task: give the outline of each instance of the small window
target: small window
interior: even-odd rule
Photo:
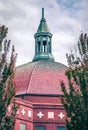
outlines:
[[[45,127],[43,126],[36,126],[36,130],[45,130]]]
[[[58,125],[57,130],[66,130],[66,127],[64,126],[59,126]]]
[[[26,125],[21,123],[20,126],[20,130],[26,130]]]

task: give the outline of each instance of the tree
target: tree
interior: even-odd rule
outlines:
[[[15,53],[14,47],[13,45],[11,53],[10,55],[10,59],[9,56],[10,40],[7,40],[7,36],[8,30],[5,26],[0,26],[0,130],[13,130],[14,128],[15,121],[15,117],[17,109],[17,106],[15,102],[15,85],[14,81],[15,67],[16,54]]]
[[[87,34],[85,34],[81,33],[80,38],[79,36],[78,47],[79,57],[74,56],[72,52],[71,53],[70,55],[66,54],[69,66],[67,72],[66,70],[66,74],[68,81],[68,85],[69,87],[67,91],[67,87],[63,81],[61,83],[62,89],[62,93],[63,91],[64,97],[62,99],[62,104],[63,104],[65,109],[67,113],[66,126],[67,130],[88,130],[88,38]]]

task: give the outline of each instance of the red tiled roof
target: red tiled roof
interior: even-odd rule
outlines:
[[[15,79],[16,85],[16,87],[17,95],[24,94],[49,94],[47,95],[52,94],[60,94],[58,95],[62,94],[61,90],[60,81],[63,80],[67,85],[67,80],[65,75],[65,71],[67,68],[66,66],[60,63],[55,62],[51,61],[47,61],[43,60],[45,61],[32,62],[18,67],[17,66]]]

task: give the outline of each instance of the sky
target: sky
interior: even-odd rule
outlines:
[[[48,26],[50,30],[53,35],[52,40],[52,52],[56,62],[59,62],[64,64],[67,65],[66,54],[66,53],[70,53],[70,51],[75,49],[74,48],[78,45],[77,44],[81,31],[83,31],[83,33],[88,33],[88,0],[0,0],[0,24],[5,26],[8,27],[8,39],[11,39],[11,45],[15,45],[15,49],[17,54],[18,54],[16,64],[17,66],[23,64],[30,62],[31,62],[34,56],[35,46],[35,42],[34,35],[37,31],[40,21],[42,13],[42,8],[44,8],[45,14],[45,18],[47,22]]]

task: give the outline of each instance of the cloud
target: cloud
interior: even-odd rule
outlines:
[[[11,39],[13,45],[14,43],[16,50],[17,54],[18,52],[17,65],[24,64],[24,63],[32,61],[34,54],[35,49],[34,48],[35,42],[34,37],[33,37],[37,30],[41,17],[41,8],[44,7],[45,9],[45,17],[48,25],[53,35],[53,40],[52,38],[53,44],[52,42],[53,48],[53,54],[55,58],[55,60],[64,64],[67,64],[65,54],[70,51],[70,49],[74,47],[74,44],[76,44],[78,40],[79,34],[80,36],[80,31],[83,30],[84,32],[88,32],[88,14],[87,16],[88,9],[87,4],[88,6],[88,0],[70,0],[70,2],[67,1],[69,0],[46,0],[48,1],[42,0],[37,0],[39,1],[31,0],[0,0],[0,23],[6,25],[9,29],[8,37]]]

